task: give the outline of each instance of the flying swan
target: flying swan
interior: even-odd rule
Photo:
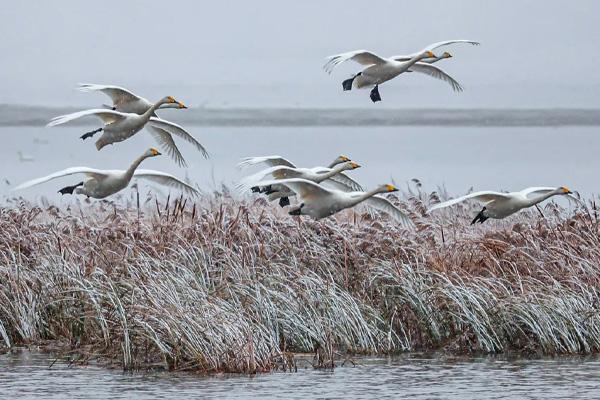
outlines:
[[[518,192],[503,193],[492,191],[484,191],[476,192],[451,200],[440,203],[433,206],[427,211],[428,213],[435,210],[451,206],[470,199],[484,203],[483,209],[478,213],[472,221],[471,225],[477,222],[484,223],[488,218],[497,219],[503,219],[525,208],[531,207],[547,199],[556,195],[570,195],[573,193],[566,187],[562,186],[557,188],[549,187],[530,187]]]
[[[137,169],[141,162],[147,158],[154,157],[162,154],[155,149],[151,148],[145,152],[133,162],[127,170],[103,170],[84,167],[73,167],[62,170],[41,178],[34,179],[23,183],[11,190],[20,190],[44,183],[54,179],[77,174],[82,174],[86,176],[86,180],[71,186],[64,187],[57,192],[64,194],[81,194],[94,198],[101,199],[116,193],[122,190],[128,186],[132,178],[140,178],[149,180],[159,184],[182,190],[185,194],[196,197],[200,194],[195,188],[171,175],[163,172],[151,170]]]
[[[169,154],[181,165],[186,164],[178,150],[174,153],[173,149],[174,143],[171,135],[175,135],[195,145],[198,150],[201,151],[204,157],[208,157],[208,154],[203,146],[192,136],[180,126],[176,124],[162,119],[155,116],[155,110],[164,105],[171,104],[181,104],[171,96],[166,96],[153,105],[142,114],[122,112],[110,109],[94,109],[77,112],[53,118],[47,125],[51,127],[62,124],[87,116],[94,116],[102,120],[104,126],[95,130],[88,132],[81,136],[82,140],[92,137],[98,132],[103,131],[102,135],[95,143],[98,150],[100,150],[107,145],[126,140],[138,132],[146,126],[154,127],[166,131],[169,135],[160,135],[159,143],[167,147]]]
[[[369,207],[382,211],[390,215],[405,227],[410,228],[415,226],[408,216],[385,198],[377,195],[380,193],[395,192],[399,190],[391,184],[382,185],[370,191],[365,192],[361,191],[347,192],[326,188],[314,182],[302,179],[284,179],[265,182],[267,184],[279,184],[284,186],[298,195],[300,203],[297,207],[288,212],[291,215],[308,215],[315,219],[319,219],[330,216],[344,209],[350,208],[360,204],[364,204]]]
[[[357,50],[328,57],[324,69],[330,74],[337,65],[349,60],[353,60],[368,67],[342,83],[343,91],[351,90],[353,86],[357,88],[373,87],[369,96],[373,102],[382,101],[377,86],[405,72],[417,72],[426,74],[434,78],[445,81],[450,84],[454,91],[463,91],[462,87],[456,80],[439,68],[431,64],[441,59],[452,57],[448,52],[439,57],[432,52],[434,49],[454,43],[464,43],[479,44],[478,42],[463,40],[452,40],[432,44],[419,52],[408,55],[395,56],[388,58],[384,58],[366,50]]]

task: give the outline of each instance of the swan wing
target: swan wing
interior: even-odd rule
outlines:
[[[86,167],[71,167],[51,174],[46,176],[27,181],[15,187],[10,190],[19,190],[27,188],[47,182],[51,180],[71,175],[78,174],[84,174],[90,177],[101,178],[99,179],[105,178],[109,175],[109,171],[100,170]]]
[[[186,162],[175,143],[171,134],[163,129],[154,126],[148,125],[148,130],[163,150],[181,167],[188,167]]]
[[[420,51],[406,55],[396,55],[389,58],[399,61],[407,61],[419,54],[428,51],[432,51],[440,47],[447,46],[452,44],[461,43],[465,43],[473,45],[480,45],[480,42],[469,40],[459,39],[454,40],[449,40],[433,43],[429,45]]]
[[[142,100],[146,100],[124,88],[118,86],[110,85],[95,84],[83,83],[78,84],[78,90],[85,92],[99,91],[110,97],[114,105],[137,101]]]
[[[462,86],[453,78],[441,69],[438,67],[431,64],[418,62],[410,67],[410,71],[422,73],[430,76],[436,79],[442,80],[450,84],[455,92],[459,92],[463,91]]]
[[[271,167],[276,166],[285,166],[295,168],[296,166],[292,163],[286,159],[278,155],[273,155],[269,156],[249,157],[243,158],[237,166],[240,170],[250,166],[259,164],[263,163]]]
[[[125,119],[127,114],[112,110],[106,109],[91,109],[68,114],[55,117],[46,125],[50,127],[58,125],[81,118],[87,116],[94,116],[102,120],[102,122],[106,125]]]
[[[200,192],[196,189],[190,185],[184,182],[172,175],[163,172],[152,170],[141,169],[137,169],[132,176],[135,178],[139,178],[144,179],[172,188],[183,191],[186,194],[193,197],[197,197],[200,196]]]
[[[173,135],[175,135],[188,142],[194,145],[198,151],[200,151],[205,158],[209,157],[208,153],[204,147],[190,134],[186,130],[180,126],[172,122],[156,117],[150,117],[148,124],[155,127],[162,129]]]
[[[294,178],[301,178],[305,175],[298,169],[286,166],[281,166],[276,166],[265,169],[241,179],[237,187],[238,190],[243,191],[249,190],[250,188],[259,184],[262,186],[268,186],[262,181],[266,178],[269,180],[275,180]]]
[[[344,191],[363,191],[364,189],[361,184],[352,178],[343,173],[339,173],[328,179],[337,183],[345,187]]]
[[[317,200],[332,195],[336,192],[309,180],[295,178],[293,179],[288,179],[269,181],[262,182],[265,185],[275,184],[284,186],[298,195],[301,200]]]
[[[496,192],[492,191],[481,191],[472,193],[450,200],[436,204],[428,209],[427,212],[428,213],[434,210],[451,206],[456,204],[470,199],[485,203],[500,199],[509,199],[512,197],[505,193]]]
[[[389,61],[369,51],[365,50],[356,50],[348,52],[330,56],[326,58],[326,62],[323,68],[330,74],[338,65],[348,60],[352,60],[362,65],[369,66],[367,65],[383,64]]]
[[[414,224],[407,214],[402,211],[387,199],[381,196],[375,195],[362,202],[366,205],[380,211],[387,213],[399,222],[406,228],[410,228],[414,227]]]

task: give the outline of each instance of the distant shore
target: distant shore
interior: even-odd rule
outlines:
[[[175,116],[169,118],[181,123],[205,126],[422,126],[461,126],[506,127],[565,126],[600,126],[600,109],[417,109],[392,109],[375,107],[362,109],[342,108],[325,109],[316,108],[192,108],[183,112],[168,113]],[[82,108],[64,107],[50,107],[0,104],[0,126],[43,126],[54,116],[77,111]],[[90,125],[86,120],[73,121],[73,125]]]

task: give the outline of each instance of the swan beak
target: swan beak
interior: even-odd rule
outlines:
[[[180,109],[187,109],[188,107],[184,104],[181,102],[177,102],[179,106]]]
[[[157,156],[162,154],[157,150],[153,148],[151,148],[150,151],[153,156]]]
[[[428,51],[426,52],[427,58],[436,58],[435,54],[431,51]]]
[[[350,165],[352,168],[353,169],[359,168],[361,167],[358,163],[354,162],[351,162]]]
[[[388,192],[395,192],[399,190],[399,189],[394,186],[394,185],[389,184],[385,186],[387,187],[386,188]]]
[[[572,194],[572,191],[566,187],[562,187],[562,190],[564,194]]]
[[[343,162],[347,162],[352,160],[348,157],[344,155],[340,155],[339,159],[340,157],[340,161],[341,159]]]
[[[444,54],[445,58],[451,58],[453,57],[450,53],[446,52]]]

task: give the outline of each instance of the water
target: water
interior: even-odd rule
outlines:
[[[600,148],[599,127],[433,127],[429,126],[353,127],[326,126],[304,127],[293,126],[279,127],[218,127],[189,125],[185,127],[210,151],[211,158],[205,161],[194,148],[176,139],[182,153],[190,165],[188,169],[178,168],[166,155],[144,161],[142,168],[162,170],[190,180],[205,190],[220,188],[221,183],[232,184],[249,171],[241,172],[234,167],[241,157],[276,154],[282,155],[301,166],[326,165],[339,154],[349,155],[364,167],[349,173],[368,187],[393,180],[403,187],[413,178],[421,179],[427,191],[444,185],[451,195],[465,194],[471,187],[477,190],[518,190],[530,186],[568,186],[586,196],[597,193],[599,162],[596,149]],[[8,138],[0,149],[0,198],[11,194],[8,189],[21,182],[72,166],[86,166],[107,169],[124,169],[145,149],[156,145],[151,136],[143,131],[126,141],[97,151],[91,141],[82,142],[78,137],[89,127],[0,127],[0,136]],[[78,182],[80,177],[68,177],[19,192],[24,198],[35,199],[42,195],[57,203],[69,203],[68,196],[62,197],[56,193],[61,187]],[[18,150],[35,161],[19,161]]]
[[[269,398],[307,399],[312,398],[396,398],[427,399],[503,399],[507,398],[534,399],[597,398],[600,382],[598,378],[600,359],[593,357],[562,357],[539,359],[510,359],[491,357],[474,358],[411,354],[391,359],[359,359],[357,366],[338,367],[333,372],[299,368],[298,373],[270,373],[253,376],[239,375],[204,376],[180,373],[124,373],[95,366],[69,368],[66,363],[57,362],[49,369],[54,359],[47,354],[24,352],[0,355],[0,398],[38,399],[41,395],[45,399],[83,398],[90,399],[110,399]]]

